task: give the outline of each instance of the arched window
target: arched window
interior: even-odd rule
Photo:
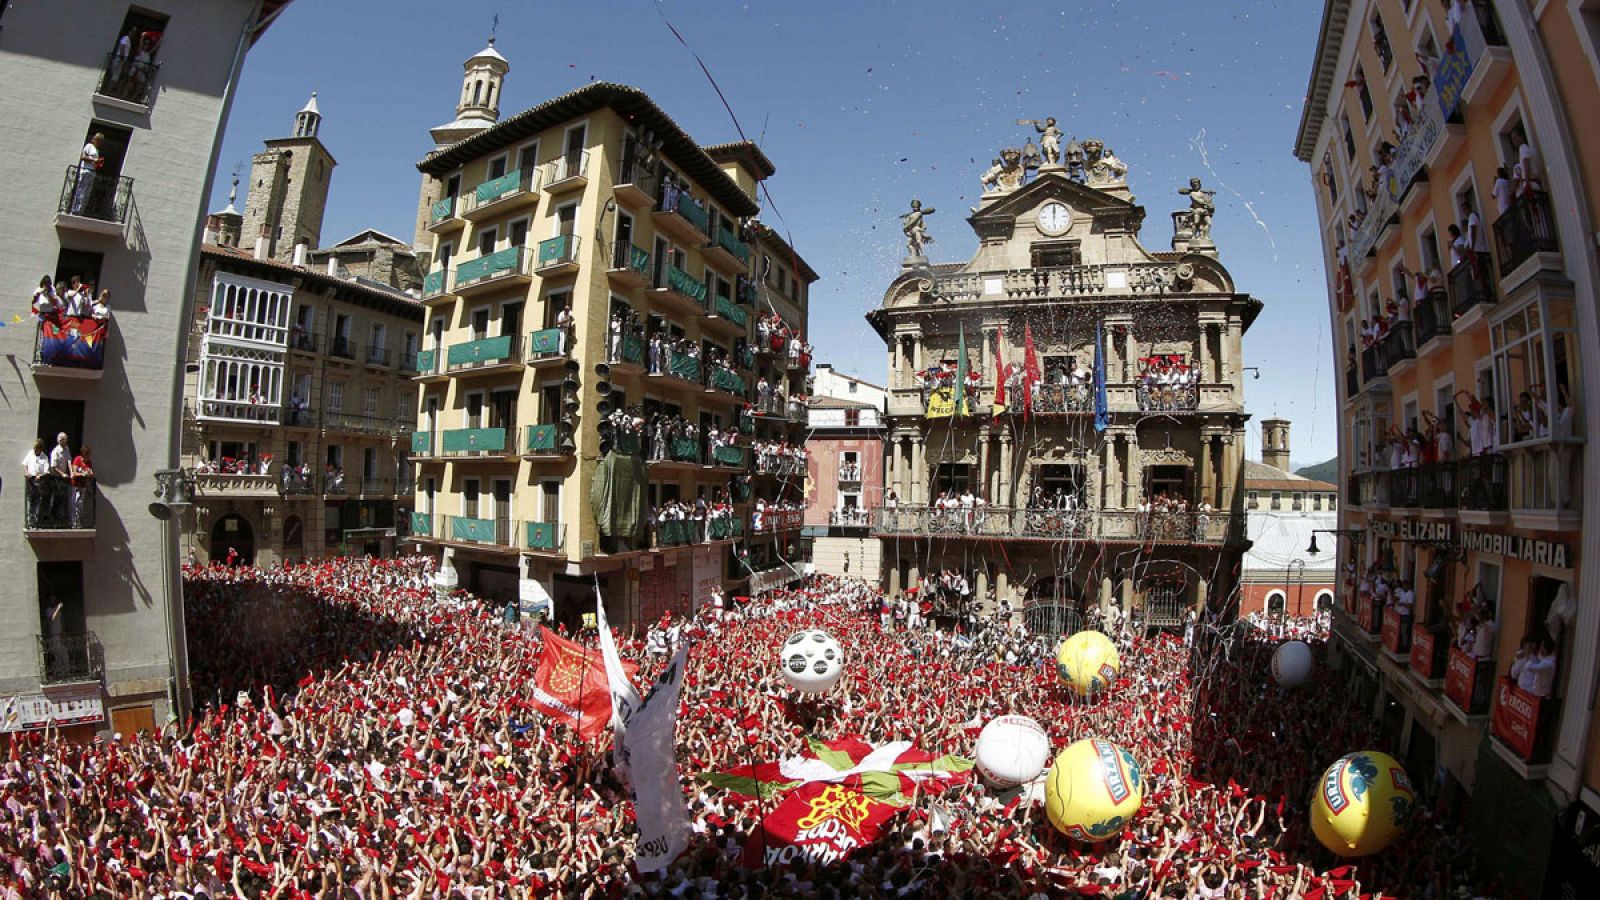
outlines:
[[[477,80],[474,84],[472,105],[476,106],[480,105],[480,101],[482,93],[483,83]]]
[[[1267,612],[1271,615],[1276,616],[1281,616],[1285,612],[1286,600],[1286,596],[1282,591],[1274,590],[1268,594],[1266,605]]]
[[[494,97],[495,86],[493,82],[488,83],[488,89],[485,95],[485,106],[492,108],[494,105],[493,97]]]
[[[1315,600],[1316,609],[1320,611],[1332,609],[1334,602],[1334,595],[1331,591],[1323,590],[1318,593]]]

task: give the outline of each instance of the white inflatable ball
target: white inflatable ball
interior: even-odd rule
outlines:
[[[1310,647],[1304,642],[1296,640],[1283,643],[1275,650],[1271,662],[1272,678],[1283,687],[1293,687],[1303,684],[1310,679],[1313,667],[1313,656]]]
[[[1016,715],[1005,715],[989,721],[981,731],[976,746],[976,766],[984,781],[994,787],[1002,790],[1033,781],[1043,772],[1049,761],[1051,748],[1049,736],[1039,723],[1028,717]]]
[[[844,665],[843,651],[837,641],[825,631],[814,629],[795,633],[789,637],[780,650],[780,659],[783,676],[790,686],[804,693],[820,693],[833,687],[842,676]]]

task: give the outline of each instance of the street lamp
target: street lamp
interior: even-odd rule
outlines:
[[[1315,557],[1320,553],[1315,534],[1326,533],[1340,537],[1346,537],[1357,545],[1364,543],[1364,530],[1356,528],[1357,529],[1314,529],[1311,534],[1310,542],[1305,551],[1307,555]]]
[[[195,483],[192,471],[179,468],[158,470],[154,474],[157,484],[154,494],[156,499],[148,507],[149,514],[162,522],[163,591],[169,656],[169,710],[178,721],[187,716],[190,708],[187,641],[182,610],[182,587],[174,584],[173,569],[177,547],[172,527],[174,513],[181,514],[192,505]]]

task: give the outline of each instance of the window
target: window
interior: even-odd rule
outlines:
[[[488,329],[491,312],[489,306],[482,306],[472,310],[470,314],[470,324],[471,332],[473,340],[481,340],[488,337]]]
[[[509,245],[515,247],[524,247],[527,243],[527,239],[530,223],[529,219],[523,218],[511,223],[510,228],[510,232]]]
[[[444,196],[453,198],[460,194],[461,182],[461,175],[457,173],[452,175],[446,180],[444,191]]]
[[[1076,266],[1082,263],[1079,241],[1036,243],[1031,246],[1032,264],[1034,268],[1042,268]]]
[[[1532,302],[1490,328],[1496,403],[1499,420],[1499,440],[1501,444],[1573,435],[1573,414],[1577,404],[1575,362],[1571,354],[1577,348],[1574,315],[1568,303],[1540,299]]]
[[[1302,492],[1295,492],[1292,496],[1292,511],[1300,512],[1305,510],[1305,494]]]
[[[520,171],[527,172],[532,171],[536,165],[538,153],[538,141],[522,146],[518,151],[518,159],[517,164]]]
[[[1277,511],[1281,509],[1281,504],[1282,496],[1280,492],[1275,491],[1270,493],[1270,504],[1269,508],[1274,511]]]
[[[1256,491],[1249,491],[1247,495],[1247,509],[1259,509],[1259,493]]]
[[[1348,164],[1353,164],[1357,161],[1356,146],[1351,127],[1347,115],[1341,114],[1342,135]],[[1355,193],[1359,196],[1360,190]]]
[[[376,448],[369,447],[363,448],[362,467],[363,481],[367,483],[375,482],[378,478],[378,457]]]
[[[146,104],[159,65],[157,61],[168,19],[164,16],[135,9],[127,14],[108,56],[107,67],[103,75],[98,93],[138,104]],[[9,4],[0,4],[1,8]]]
[[[1380,13],[1374,8],[1370,21],[1374,48],[1384,72],[1388,72],[1392,66],[1393,60],[1393,52]]]
[[[379,417],[380,393],[380,389],[376,387],[366,387],[363,393],[363,415],[373,419]]]
[[[847,392],[853,394],[857,393],[858,386],[856,382],[850,380],[847,384]]]
[[[490,161],[488,165],[486,176],[486,180],[492,180],[506,175],[508,161],[507,157],[502,155]]]
[[[860,427],[860,416],[861,410],[858,408],[846,408],[844,411],[844,422],[846,427]]]
[[[461,497],[462,516],[468,518],[477,518],[479,513],[480,481],[475,478],[464,479]]]
[[[576,232],[576,220],[578,207],[575,203],[559,207],[556,212],[557,226],[556,236],[573,236]]]
[[[370,349],[375,354],[381,354],[386,348],[386,326],[383,324],[373,324],[371,328],[370,339]]]
[[[1362,111],[1363,121],[1370,122],[1373,114],[1373,102],[1364,71],[1358,64],[1351,79],[1355,82]]]
[[[326,411],[336,413],[342,412],[344,386],[342,382],[331,381],[326,384]]]
[[[480,256],[488,256],[494,253],[496,245],[498,241],[498,233],[496,229],[492,228],[488,228],[478,232],[478,248]]]
[[[556,523],[560,521],[560,497],[561,481],[552,479],[540,482],[540,521],[550,523]]]

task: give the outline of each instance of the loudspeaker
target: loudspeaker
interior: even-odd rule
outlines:
[[[602,417],[608,416],[615,411],[615,406],[608,400],[603,398],[597,402],[597,412]]]
[[[603,362],[595,364],[594,371],[597,377],[601,379],[607,379],[611,377],[611,366]]]
[[[600,381],[595,386],[595,392],[598,396],[603,397],[609,396],[613,393],[614,389],[613,385],[608,381]]]
[[[565,391],[576,392],[580,386],[579,381],[574,377],[568,376],[562,383],[562,387]]]
[[[577,375],[581,372],[581,364],[577,361],[572,359],[568,359],[563,366],[569,377],[575,379]]]

